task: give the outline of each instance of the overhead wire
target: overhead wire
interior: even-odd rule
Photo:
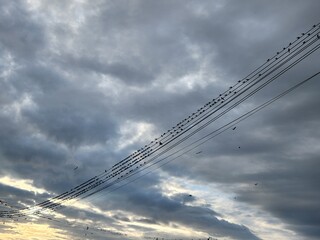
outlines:
[[[111,184],[106,185],[109,186]],[[92,195],[92,194],[93,193],[89,194]]]
[[[89,184],[93,182],[92,181],[90,182],[89,180]],[[98,179],[92,178],[96,180]],[[98,186],[98,184],[95,185]],[[67,195],[69,194],[64,194]],[[99,183],[101,183],[100,181]],[[139,162],[139,161],[138,160],[138,162]],[[131,167],[131,166],[130,165],[130,167]],[[125,170],[126,170],[126,169],[125,168]],[[75,187],[75,189],[76,189],[76,188]],[[87,187],[87,189],[88,189],[88,188]],[[49,202],[50,202],[50,201],[49,200]]]
[[[218,136],[224,132],[230,129],[236,125],[250,117],[276,101],[300,87],[304,84],[311,80],[315,77],[320,74],[320,72],[316,72],[318,73],[314,74],[278,95],[249,111],[233,120],[204,136],[171,154],[155,162],[150,165],[145,167],[134,173],[133,172],[131,176],[127,176],[124,180],[129,178],[159,163],[171,157],[180,152],[183,152],[178,155],[170,159],[166,162],[147,172],[143,174],[129,182],[125,183],[124,184],[104,193],[105,194],[112,192],[121,188],[129,184],[158,169],[184,155],[194,150],[200,146]],[[101,191],[105,189],[101,189]],[[94,195],[97,196],[99,195]]]
[[[291,67],[295,65],[296,64],[292,64]],[[298,59],[301,60],[303,58]],[[111,184],[106,185],[109,186]],[[90,195],[92,195],[91,193]],[[298,62],[298,61],[297,60],[297,62]]]
[[[51,203],[57,200],[57,201],[62,203],[62,202],[78,197],[83,194],[105,183],[107,181],[101,180],[101,177],[105,177],[105,179],[109,180],[119,175],[137,164],[139,164],[142,160],[151,155],[150,148],[150,145],[145,145],[148,146],[144,149],[137,151],[118,163],[114,165],[110,168],[112,170],[106,170],[102,173],[92,178],[72,189],[51,199],[50,199],[35,206],[40,207],[46,208],[51,207],[53,208],[60,205],[59,203]],[[180,132],[180,135],[176,136],[172,136],[172,138],[168,137],[170,134],[165,135],[165,133],[161,135],[163,138],[158,138],[161,140],[166,139],[170,139],[163,142],[160,146],[154,143],[154,141],[152,146],[157,146],[157,148],[153,150],[152,154],[164,147],[191,129],[199,124],[199,120],[195,125],[194,122],[189,124],[189,129]],[[286,60],[287,62],[291,59],[296,56],[300,53],[305,49],[313,44],[317,39],[316,37],[315,41],[306,45],[307,41],[306,40],[303,44],[305,47],[294,55],[294,47],[298,45],[298,43],[294,46],[292,43],[291,46],[292,50],[289,52],[288,57],[291,53],[291,58]],[[207,103],[204,107],[200,108],[198,116],[192,120],[199,118],[203,121],[214,113],[211,112],[207,113],[207,115],[200,115],[206,111],[202,109],[206,106],[208,110],[212,104],[212,101],[211,104]],[[220,104],[220,108],[216,112],[236,98],[234,96],[233,99],[225,98],[230,101],[223,104]],[[167,152],[173,148],[172,145],[169,150],[164,148],[163,154],[154,156],[156,158]],[[316,36],[311,36],[317,33],[317,30],[305,36],[308,36],[313,38]],[[191,119],[192,115],[189,116],[181,122],[188,121],[187,119]],[[256,70],[252,72],[257,74],[252,76],[257,76],[259,74]],[[208,125],[199,127],[199,131]],[[281,56],[280,56],[274,61],[280,60]],[[240,101],[237,105],[231,105],[234,107],[241,103]],[[223,114],[219,116],[223,115],[227,112],[223,110]],[[242,92],[243,93],[248,90],[248,88]],[[229,112],[232,108],[228,107]],[[277,68],[277,70],[280,66],[280,63]],[[262,77],[262,72],[261,75],[257,77]],[[106,178],[106,173],[109,174]],[[183,141],[187,140],[185,137]],[[271,74],[269,71],[268,76]],[[255,92],[250,95],[251,97]],[[182,142],[180,139],[179,144]],[[271,64],[270,60],[266,62],[269,62]],[[253,79],[251,83],[255,81]],[[250,83],[250,81],[247,85],[247,87]],[[125,164],[129,164],[126,167]],[[264,63],[262,66],[267,64]],[[315,28],[314,26],[311,30]],[[260,67],[256,69],[262,68],[260,66]],[[259,80],[262,81],[263,78]],[[260,69],[260,72],[263,71]],[[241,94],[236,95],[240,96]],[[182,124],[177,125],[181,126]],[[156,142],[158,139],[155,139]],[[233,86],[238,84],[239,82]],[[266,72],[265,75],[267,76]],[[213,122],[214,120],[209,123]],[[248,81],[244,80],[246,82]],[[1,213],[0,216],[1,218]]]
[[[125,168],[129,166],[126,166],[122,168],[125,170],[128,168]],[[98,184],[100,183],[96,184],[96,185],[100,185]],[[139,161],[140,160],[136,161],[139,162]],[[129,167],[131,167],[130,165]],[[133,163],[133,165],[134,165],[134,164]]]

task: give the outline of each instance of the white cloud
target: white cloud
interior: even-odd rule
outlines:
[[[34,180],[30,179],[18,179],[7,176],[5,176],[0,178],[0,182],[5,185],[20,189],[26,191],[33,192],[36,194],[37,194],[50,193],[44,189],[33,186]]]

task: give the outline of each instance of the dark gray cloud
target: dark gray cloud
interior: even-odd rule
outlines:
[[[123,81],[126,85],[135,85],[146,84],[151,83],[155,76],[150,72],[142,66],[136,66],[128,65],[128,63],[114,62],[116,63],[106,63],[101,60],[97,59],[94,57],[81,57],[77,58],[73,57],[67,57],[64,59],[62,59],[64,65],[65,64],[69,67],[70,65],[76,69],[74,70],[81,71],[85,71],[83,72],[90,71],[96,73],[105,75],[109,75],[113,77],[117,80]]]
[[[24,1],[14,1],[16,2],[1,1],[0,28],[0,49],[3,51],[8,51],[12,54],[19,60],[23,60],[27,61],[34,58],[37,53],[42,50],[46,42],[44,30],[37,20],[33,18],[32,13],[28,10]]]
[[[171,127],[257,67],[311,26],[319,22],[318,11],[320,3],[314,0],[300,1],[185,1],[101,1],[76,2],[28,1],[1,1],[0,14],[0,140],[0,177],[33,180],[34,187],[43,188],[52,193],[61,193],[106,169],[149,141],[149,135],[162,132]],[[218,237],[229,237],[235,239],[259,239],[262,232],[257,230],[254,221],[243,223],[235,216],[232,222],[219,206],[199,204],[202,199],[184,189],[168,196],[160,186],[165,184],[164,173],[187,182],[195,181],[204,186],[219,185],[219,191],[236,196],[236,201],[252,209],[249,215],[256,217],[254,211],[260,209],[282,223],[287,230],[304,239],[315,239],[319,238],[319,167],[319,81],[314,80],[251,118],[237,125],[237,130],[229,131],[200,147],[201,154],[196,154],[198,149],[183,156],[181,160],[162,167],[159,171],[128,187],[91,200],[99,209],[112,212],[107,216],[90,210],[79,213],[76,208],[65,209],[60,212],[70,218],[86,218],[95,223],[112,225],[117,231],[109,232],[110,238],[119,239],[119,234],[129,229],[157,235],[155,226],[184,226]],[[319,53],[318,51],[276,81],[204,131],[198,137],[286,89],[294,84],[318,71]],[[4,196],[14,205],[29,204],[45,200],[49,194],[37,194],[2,185],[0,199]],[[76,228],[69,228],[51,223],[53,227],[67,230],[74,239],[83,237],[84,233]],[[150,123],[152,130],[139,137],[139,126]],[[103,235],[95,233],[92,238],[103,239]]]

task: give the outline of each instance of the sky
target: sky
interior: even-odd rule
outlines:
[[[0,0],[0,199],[16,208],[28,207],[60,194],[100,173],[159,136],[247,75],[319,21],[320,2],[316,0],[277,0],[154,1],[94,0],[60,1],[38,0],[12,1]],[[105,190],[84,200],[78,201],[50,215],[51,219],[33,216],[17,221],[0,219],[0,240],[35,239],[185,239],[258,240],[263,239],[296,240],[300,239],[313,240],[320,238],[320,123],[319,96],[320,80],[318,76],[261,111],[214,138],[162,166],[139,173],[137,180],[129,179],[128,184],[112,191]],[[188,141],[190,143],[259,105],[319,71],[320,50],[318,50],[286,73]],[[0,210],[11,210],[2,204]]]

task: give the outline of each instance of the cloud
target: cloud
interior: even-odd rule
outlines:
[[[36,54],[45,46],[46,40],[44,30],[41,25],[33,17],[31,12],[27,8],[25,2],[21,1],[13,2],[1,1],[0,35],[1,49],[10,51],[17,59],[26,61],[31,58],[35,58]]]
[[[145,217],[138,219],[138,222],[146,223],[148,225],[161,224],[169,227],[171,224],[178,224],[186,227],[191,230],[196,230],[205,232],[213,236],[227,236],[233,239],[260,239],[251,232],[247,227],[228,222],[223,219],[219,220],[220,214],[207,207],[187,205],[185,204],[189,201],[181,201],[181,197],[186,194],[176,194],[169,197],[163,194],[159,188],[154,187],[155,185],[145,180],[150,180],[150,176],[148,179],[139,180],[138,187],[132,186],[120,190],[116,193],[107,194],[105,198],[102,194],[97,203],[100,206],[106,211],[114,211],[118,210],[125,211],[128,215],[141,216]],[[152,179],[156,178],[157,176],[153,174]],[[106,199],[109,199],[108,204],[105,203]],[[188,195],[187,198],[193,198]]]
[[[1,1],[0,14],[0,162],[0,179],[19,179],[25,183],[30,180],[34,189],[42,189],[53,194],[61,193],[103,171],[170,128],[257,67],[318,21],[319,2],[314,0],[253,2],[249,1],[156,1],[82,1],[60,2],[32,1]],[[244,239],[293,238],[319,239],[319,203],[318,171],[319,147],[319,82],[314,80],[245,121],[238,124],[236,129],[228,131],[192,152],[161,168],[156,172],[112,193],[104,192],[89,199],[91,206],[84,210],[77,206],[63,209],[60,213],[68,219],[78,219],[81,230],[48,222],[51,227],[61,229],[74,238],[83,238],[83,228],[89,223],[106,228],[111,239],[122,239],[117,233],[128,232],[128,236],[138,239],[149,234],[160,235],[168,231],[173,236],[211,235],[220,238]],[[227,115],[195,136],[194,140],[318,71],[319,53],[315,53]],[[37,194],[19,189],[3,182],[0,190],[7,201],[17,206],[29,205],[48,199],[49,193]],[[165,176],[185,182],[185,189],[168,190]],[[95,232],[91,238],[103,239],[103,234]],[[209,193],[203,189],[214,185],[217,189]],[[254,216],[243,219],[243,215]],[[204,200],[201,195],[208,194]]]

